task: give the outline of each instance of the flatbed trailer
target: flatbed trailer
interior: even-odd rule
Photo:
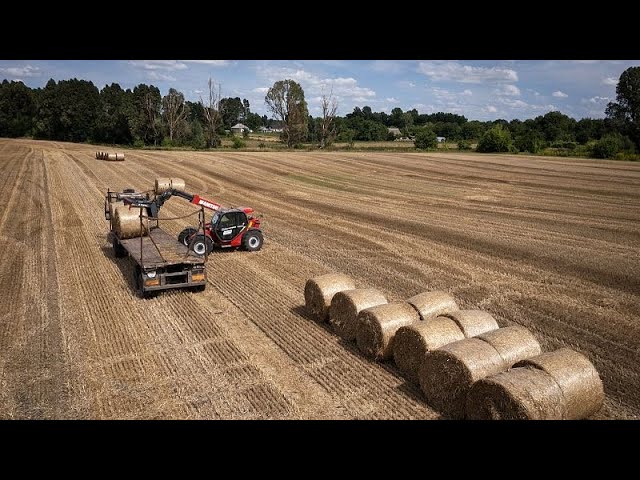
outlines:
[[[119,258],[130,257],[134,263],[134,284],[139,295],[144,298],[152,296],[159,291],[171,289],[186,288],[196,291],[204,291],[206,287],[206,268],[207,254],[203,257],[195,254],[191,248],[178,241],[175,236],[168,233],[160,227],[158,218],[143,217],[148,229],[147,235],[124,239],[119,237],[114,229],[113,224],[107,203],[105,203],[105,217],[109,222],[110,230],[107,236],[108,241],[112,244],[115,256]],[[107,202],[112,202],[116,199],[114,192],[107,192]],[[204,216],[204,211],[199,211],[199,215],[202,223]],[[141,233],[143,218],[141,215]]]

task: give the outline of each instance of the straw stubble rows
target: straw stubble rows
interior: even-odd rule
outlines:
[[[453,154],[290,152],[172,152],[126,151],[125,162],[102,162],[95,159],[96,147],[61,143],[0,140],[0,393],[0,418],[438,418],[413,382],[407,382],[392,362],[374,363],[305,312],[303,290],[306,279],[337,271],[353,277],[358,288],[377,288],[393,303],[429,289],[450,291],[462,309],[488,310],[501,326],[522,325],[531,330],[546,352],[566,345],[587,355],[603,378],[606,396],[603,418],[639,418],[640,371],[636,362],[640,336],[640,165],[618,162]],[[114,257],[106,238],[107,224],[102,215],[105,189],[149,190],[157,177],[183,177],[188,191],[228,206],[247,205],[264,215],[265,247],[259,252],[225,252],[209,257],[209,285],[204,293],[168,292],[148,301],[134,296],[131,263]],[[195,208],[179,198],[164,205],[161,216],[182,216]],[[167,221],[164,226],[175,235],[186,225],[179,221]]]

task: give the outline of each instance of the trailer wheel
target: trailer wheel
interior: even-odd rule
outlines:
[[[196,286],[195,287],[191,287],[191,291],[194,292],[201,292],[205,291],[206,288],[206,284],[202,285]]]
[[[118,258],[122,258],[126,256],[127,256],[127,251],[117,239],[114,239],[113,244],[113,248],[115,257]]]
[[[135,193],[135,189],[129,188],[123,190],[123,193]]]
[[[249,230],[243,237],[242,241],[242,245],[245,250],[250,251],[256,251],[260,250],[263,244],[263,237],[262,233],[258,230]]]
[[[210,254],[213,250],[213,241],[209,236],[200,234],[193,237],[190,243],[190,247],[196,255],[200,256],[204,256],[205,252]]]
[[[193,227],[188,227],[183,230],[182,230],[178,236],[178,241],[186,246],[189,246],[189,238],[194,234],[198,232],[198,229],[197,229]]]

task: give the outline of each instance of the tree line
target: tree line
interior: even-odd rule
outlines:
[[[414,139],[417,148],[433,148],[437,143],[436,137],[445,137],[448,142],[457,142],[460,149],[470,149],[473,142],[479,152],[524,152],[537,153],[546,147],[578,152],[607,159],[621,152],[632,153],[640,146],[640,67],[631,67],[621,74],[616,90],[616,102],[609,103],[602,119],[585,118],[577,120],[555,110],[525,121],[517,120],[470,121],[463,115],[441,112],[430,114],[419,113],[416,109],[405,111],[397,107],[389,113],[372,111],[370,106],[357,107],[343,117],[336,115],[338,104],[332,92],[321,96],[321,117],[309,115],[303,89],[297,82],[289,79],[275,82],[265,95],[265,103],[273,118],[251,112],[249,101],[238,97],[222,98],[219,88],[209,79],[207,97],[197,102],[186,101],[182,93],[172,88],[163,97],[156,86],[143,84],[124,91],[116,82],[99,90],[92,82],[75,78],[56,82],[51,78],[44,88],[31,89],[20,82],[4,80],[0,86],[0,137],[31,136],[35,138],[77,142],[89,142],[139,146],[150,145],[191,146],[195,148],[213,148],[220,146],[222,138],[238,121],[254,131],[262,127],[280,127],[282,141],[290,147],[309,142],[323,148],[335,142],[374,141],[391,141],[397,138],[397,128],[402,136]]]
[[[156,86],[141,84],[132,89],[123,89],[117,82],[106,86],[100,90],[90,81],[75,78],[59,81],[49,80],[44,88],[31,89],[19,81],[3,81],[0,85],[0,137],[16,137],[31,136],[38,139],[142,146],[147,145],[164,145],[191,146],[195,148],[209,148],[219,146],[221,136],[239,121],[253,129],[262,126],[274,126],[275,120],[251,112],[249,101],[238,97],[221,98],[213,83],[209,81],[209,98],[196,102],[186,101],[182,93],[172,88],[163,97]]]

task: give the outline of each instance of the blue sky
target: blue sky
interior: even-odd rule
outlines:
[[[436,60],[166,60],[24,60],[0,61],[0,79],[21,80],[30,87],[43,87],[49,79],[62,80],[75,77],[93,81],[100,88],[115,81],[127,89],[141,83],[157,85],[164,95],[171,86],[184,93],[187,100],[196,101],[205,94],[209,76],[221,86],[222,96],[248,98],[252,112],[269,115],[264,102],[266,91],[275,81],[290,78],[302,84],[311,115],[318,116],[321,95],[331,91],[338,100],[340,116],[351,112],[355,106],[370,106],[372,110],[389,112],[397,106],[405,111],[415,107],[420,113],[449,112],[465,115],[469,120],[520,119],[533,118],[554,109],[578,119],[583,117],[602,118],[607,102],[615,100],[615,86],[620,75],[627,67],[640,65],[640,61],[616,60]]]

